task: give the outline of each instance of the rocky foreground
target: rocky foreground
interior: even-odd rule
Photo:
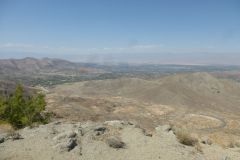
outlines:
[[[64,160],[68,159],[73,160],[125,160],[155,160],[159,159],[166,160],[240,160],[240,148],[234,148],[224,149],[215,144],[206,143],[206,141],[201,141],[199,148],[184,145],[179,142],[174,133],[169,126],[158,126],[153,133],[148,133],[136,125],[128,122],[118,121],[108,121],[104,123],[97,123],[89,122],[81,123],[59,122],[55,122],[45,125],[41,125],[34,128],[25,128],[17,132],[5,133],[1,133],[0,138],[0,159],[3,160],[44,160]]]

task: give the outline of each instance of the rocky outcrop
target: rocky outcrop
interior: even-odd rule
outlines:
[[[171,159],[186,160],[209,160],[207,159],[215,160],[224,159],[238,160],[240,156],[237,148],[224,149],[214,144],[210,145],[207,139],[202,139],[200,145],[202,152],[201,152],[193,146],[187,146],[180,143],[179,142],[171,129],[170,125],[162,126],[158,126],[155,131],[152,132],[152,136],[147,136],[139,126],[131,123],[120,121],[108,121],[104,123],[85,122],[83,123],[70,123],[64,122],[52,123],[45,125],[41,125],[32,129],[28,128],[23,129],[18,132],[17,141],[13,141],[2,136],[0,138],[4,143],[0,143],[0,147],[1,159],[7,159],[12,160],[23,159],[27,160],[34,159],[38,160],[43,159],[47,160],[50,159],[56,159],[60,160],[71,159],[90,160],[94,159],[105,160],[112,159],[121,160],[119,159],[134,160],[136,159],[141,160],[154,160],[158,159],[167,160]]]

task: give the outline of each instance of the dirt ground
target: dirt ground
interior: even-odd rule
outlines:
[[[240,156],[239,148],[234,148],[224,149],[215,144],[205,144],[201,143],[198,148],[191,146],[187,146],[179,143],[173,132],[168,130],[168,126],[158,126],[150,137],[141,128],[128,122],[118,121],[108,121],[103,123],[85,122],[80,123],[58,122],[54,122],[46,125],[42,125],[34,128],[25,128],[17,132],[22,138],[13,140],[13,139],[5,137],[7,139],[2,143],[0,143],[0,160],[17,160],[21,159],[28,160],[63,160],[67,159],[76,160],[91,160],[95,159],[104,160],[123,160],[155,160],[159,159],[164,160],[218,160],[225,159],[238,160]],[[113,139],[113,137],[118,140],[109,142],[109,139]],[[119,146],[113,146],[114,144],[118,144],[119,142],[123,145]]]

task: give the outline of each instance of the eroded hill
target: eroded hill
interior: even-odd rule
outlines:
[[[146,80],[134,78],[123,78],[111,80],[101,80],[81,82],[77,83],[60,85],[51,90],[48,94],[48,109],[56,113],[58,117],[63,117],[71,120],[80,121],[89,120],[97,121],[114,120],[116,119],[133,121],[139,124],[144,128],[150,130],[160,124],[170,123],[179,126],[183,125],[200,135],[207,135],[216,141],[226,146],[240,134],[239,126],[240,128],[239,116],[240,106],[240,88],[238,83],[231,81],[218,79],[206,73],[194,73],[192,74],[178,74],[152,80]]]

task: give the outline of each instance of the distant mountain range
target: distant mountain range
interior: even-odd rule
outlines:
[[[0,70],[3,72],[14,71],[18,71],[35,72],[41,70],[61,69],[65,68],[63,69],[72,68],[70,69],[76,68],[76,66],[75,64],[68,61],[56,59],[48,59],[50,58],[39,59],[31,58],[27,57],[29,58],[19,59],[10,59],[0,60]]]
[[[80,72],[78,73],[85,72],[97,72],[97,69],[86,67],[80,66],[79,64],[59,59],[53,59],[47,58],[39,59],[27,57],[28,58],[20,59],[0,59],[0,74],[22,74],[35,73],[37,74],[41,72],[44,73],[48,73],[59,72],[63,73]]]
[[[164,65],[158,64],[142,64],[124,63],[104,64],[94,63],[72,62],[66,60],[51,58],[44,58],[40,59],[28,57],[23,59],[0,59],[0,80],[7,81],[17,82],[21,82],[27,85],[43,85],[47,86],[70,82],[74,82],[90,80],[109,79],[113,79],[119,77],[137,77],[144,78],[156,77],[176,73],[209,72],[214,73],[219,77],[228,77],[235,80],[240,81],[239,74],[240,66],[234,66],[214,65],[210,66],[204,65],[173,65],[168,64]]]

